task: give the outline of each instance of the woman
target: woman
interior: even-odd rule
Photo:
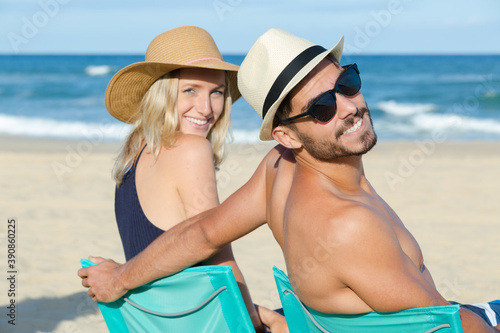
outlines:
[[[184,26],[162,33],[151,42],[146,53],[146,61],[130,65],[116,73],[109,84],[106,93],[106,106],[111,115],[120,120],[134,125],[116,162],[113,173],[117,186],[115,196],[115,213],[127,261],[146,248],[158,236],[178,223],[219,204],[216,183],[215,168],[222,160],[224,139],[229,126],[231,103],[240,97],[236,82],[238,66],[224,62],[211,36],[200,27]],[[205,265],[231,265],[256,331],[264,331],[261,321],[268,326],[284,324],[284,318],[267,309],[259,307],[257,311],[251,300],[242,275],[234,259],[231,247],[227,246],[212,258],[200,264]]]

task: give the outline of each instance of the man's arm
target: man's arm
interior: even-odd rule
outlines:
[[[128,291],[153,280],[170,275],[210,257],[227,244],[250,232],[266,222],[266,159],[264,159],[248,182],[219,206],[187,220],[170,229],[164,233],[153,242],[142,252],[125,264],[120,265],[113,261],[100,258],[92,259],[99,265],[81,269],[77,273],[82,279],[82,285],[89,288],[88,293],[95,301],[104,302],[114,301]]]

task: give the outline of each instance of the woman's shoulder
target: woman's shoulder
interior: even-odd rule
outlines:
[[[161,160],[168,160],[170,164],[174,164],[181,165],[187,163],[197,163],[210,162],[213,166],[213,151],[210,142],[205,138],[199,136],[187,134],[181,134],[172,146],[167,148],[163,146],[157,160],[161,163]]]
[[[180,134],[177,138],[173,146],[173,147],[188,148],[208,149],[212,150],[209,140],[201,136],[190,134]]]

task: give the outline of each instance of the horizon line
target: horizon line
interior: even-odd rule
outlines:
[[[429,53],[420,53],[398,52],[379,53],[375,52],[376,53],[345,53],[341,56],[412,56],[500,56],[500,52],[498,53],[491,52],[477,53],[447,53],[443,52]],[[33,53],[4,53],[0,52],[0,56],[140,56],[144,57],[144,54],[138,53],[95,53],[91,52],[73,53],[58,53],[60,52],[50,53],[41,52]],[[223,56],[245,56],[246,53],[227,52],[229,53],[222,53]]]

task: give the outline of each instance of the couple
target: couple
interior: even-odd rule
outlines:
[[[449,304],[437,291],[429,271],[425,266],[419,245],[395,213],[377,194],[366,178],[361,157],[377,143],[369,111],[360,90],[361,83],[357,65],[341,66],[342,40],[329,50],[281,30],[271,29],[255,42],[241,66],[238,75],[238,86],[243,96],[263,119],[260,135],[261,140],[275,140],[280,144],[269,152],[248,182],[219,206],[208,210],[172,227],[162,234],[143,251],[123,265],[99,258],[93,258],[100,265],[79,270],[83,286],[88,287],[88,294],[96,301],[112,302],[129,290],[155,279],[172,274],[184,268],[198,263],[226,248],[231,242],[267,222],[283,251],[291,283],[302,301],[315,310],[326,313],[355,314],[372,311],[387,312],[405,309]],[[460,311],[464,332],[497,332],[495,318],[483,318],[466,307]]]

